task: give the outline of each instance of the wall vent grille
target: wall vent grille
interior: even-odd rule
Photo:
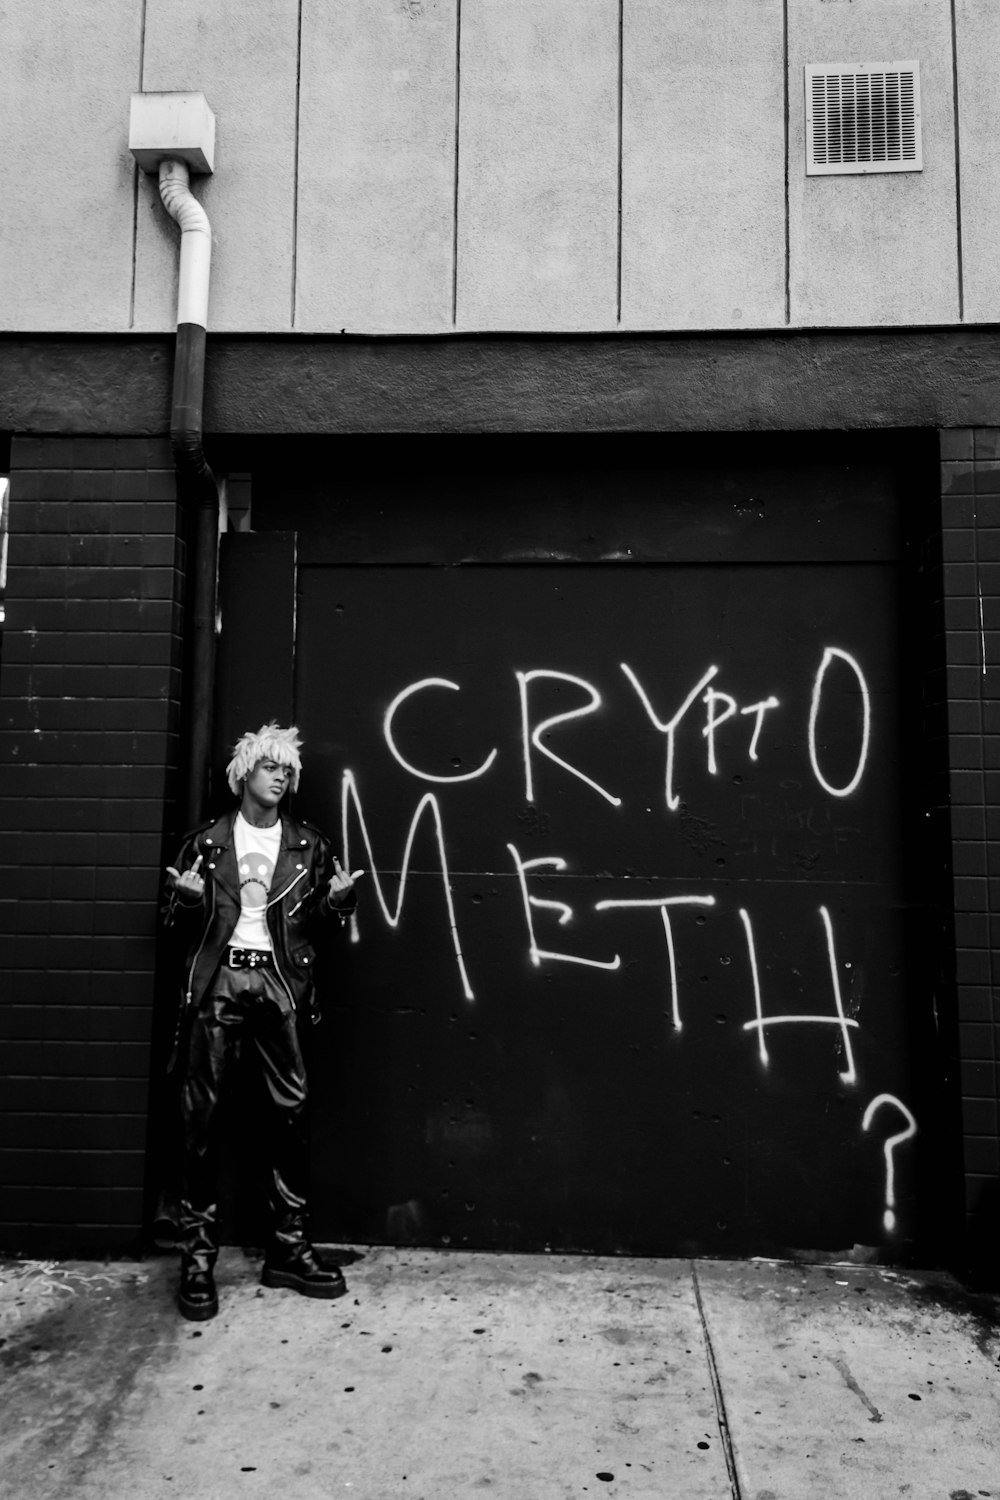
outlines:
[[[905,61],[876,66],[808,65],[805,70],[807,175],[901,172],[922,170],[919,62]]]

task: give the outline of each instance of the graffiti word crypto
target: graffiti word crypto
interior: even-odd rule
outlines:
[[[860,786],[868,759],[871,730],[870,692],[861,666],[851,654],[837,646],[827,646],[816,672],[811,692],[807,734],[809,763],[816,781],[827,794],[839,798],[851,796]],[[556,728],[600,712],[604,705],[599,688],[581,676],[549,668],[513,671],[518,697],[525,802],[533,805],[536,800],[534,761],[539,755],[588,787],[613,807],[621,807],[623,799],[553,749],[547,741]],[[707,774],[715,777],[719,773],[716,737],[721,726],[738,716],[750,719],[750,733],[746,751],[749,761],[758,762],[766,716],[782,707],[775,694],[741,706],[736,697],[711,685],[720,673],[718,666],[710,664],[672,711],[655,708],[649,692],[632,667],[623,661],[619,667],[637,695],[654,730],[665,737],[664,793],[667,810],[676,813],[682,799],[675,783],[676,748],[681,726],[694,727],[705,744]],[[863,718],[854,771],[843,785],[832,784],[821,764],[817,730],[829,668],[838,659],[855,675]],[[418,765],[398,748],[396,718],[409,700],[429,690],[461,691],[460,683],[430,675],[407,685],[392,700],[384,715],[383,734],[389,753],[408,774],[419,780],[439,785],[474,781],[488,774],[501,754],[497,746],[490,747],[474,770],[444,774]],[[532,699],[532,684],[547,682],[580,690],[585,700],[575,706],[536,720]],[[703,722],[697,727],[696,703],[703,705]]]

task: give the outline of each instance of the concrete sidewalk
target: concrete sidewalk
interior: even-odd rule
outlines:
[[[177,1262],[171,1257],[130,1264],[7,1262],[0,1283],[0,1494],[13,1500],[227,1500],[248,1497],[287,1500],[442,1500],[483,1494],[502,1500],[549,1500],[596,1495],[633,1500],[846,1500],[1000,1498],[1000,1298],[969,1296],[950,1278],[864,1266],[593,1259],[366,1249],[348,1271],[349,1296],[327,1303],[258,1287],[259,1261],[238,1251],[225,1252],[219,1264],[220,1316],[201,1325],[184,1322],[174,1308]]]

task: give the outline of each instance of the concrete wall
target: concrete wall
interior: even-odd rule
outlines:
[[[133,89],[203,89],[218,115],[217,175],[198,188],[217,234],[211,326],[220,331],[439,333],[457,330],[574,331],[892,325],[1000,318],[1000,166],[997,151],[1000,10],[994,0],[630,0],[314,0],[202,4],[197,0],[80,0],[67,7],[6,0],[0,112],[6,144],[0,329],[33,331],[160,331],[172,326],[177,232],[160,207],[152,179],[135,173],[127,147],[128,98]],[[924,170],[918,174],[809,178],[804,175],[804,63],[888,62],[917,57],[922,73]]]
[[[344,339],[336,336],[214,335],[207,344],[205,430],[212,435],[422,433],[798,431],[989,426],[1000,410],[1000,328],[980,325],[939,328],[638,334],[598,337],[481,334],[477,337]],[[174,335],[0,335],[0,434],[157,435],[168,430]],[[209,450],[221,473],[227,469],[225,450],[213,436]]]

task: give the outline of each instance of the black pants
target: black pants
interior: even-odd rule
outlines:
[[[308,1167],[306,1110],[307,1081],[293,1013],[287,996],[271,968],[236,970],[221,966],[190,1024],[181,1102],[184,1147],[183,1154],[179,1247],[184,1255],[210,1266],[218,1253],[218,1105],[224,1081],[242,1039],[254,1047],[270,1101],[270,1119],[268,1129],[272,1231],[275,1245],[286,1253],[304,1241]]]

